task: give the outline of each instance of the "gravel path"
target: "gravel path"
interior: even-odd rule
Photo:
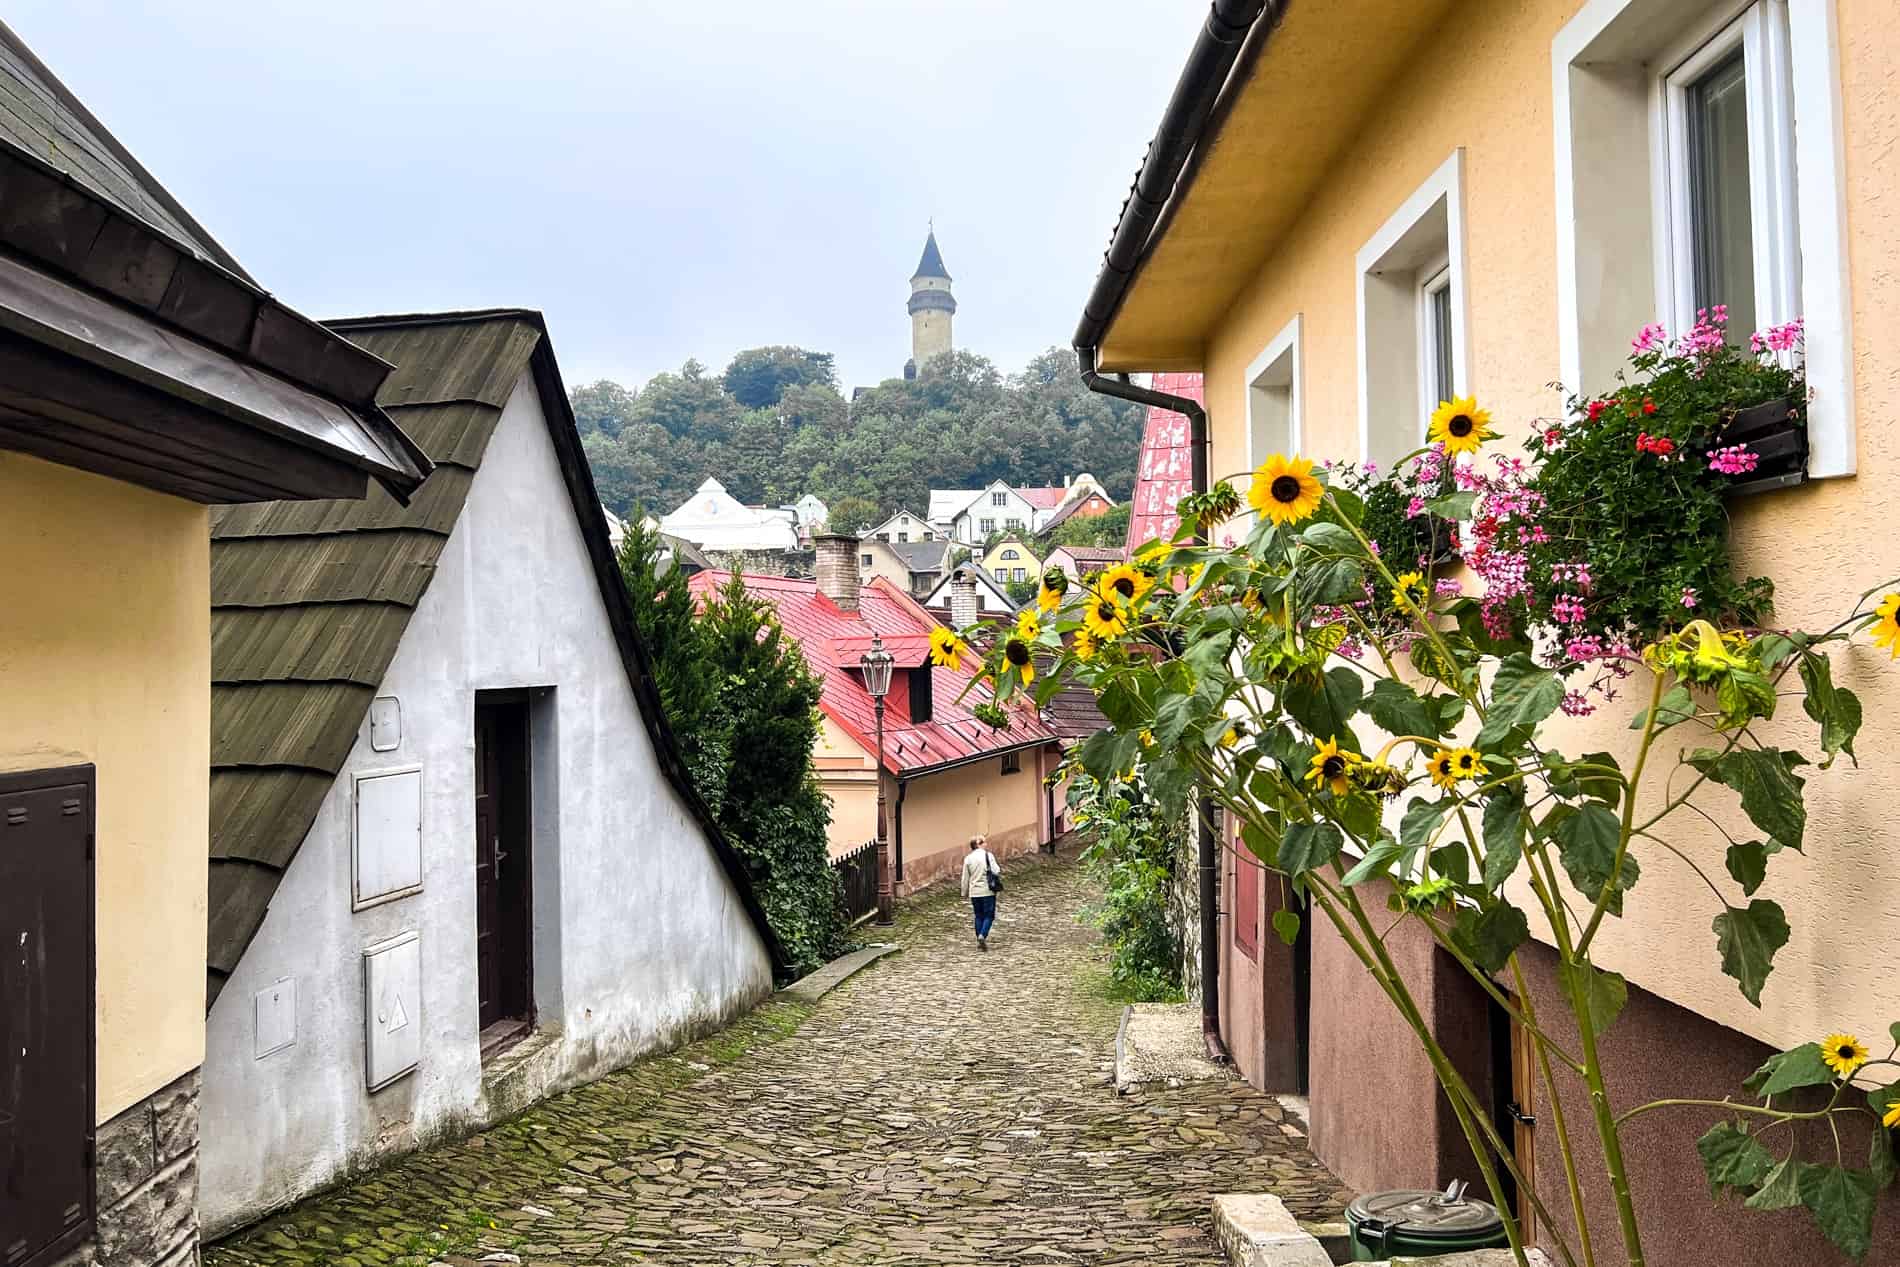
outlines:
[[[948,895],[903,907],[893,938],[904,946],[815,1005],[774,1000],[728,1031],[671,1056],[646,1061],[469,1140],[408,1158],[205,1252],[207,1267],[375,1267],[484,1260],[579,1267],[631,1264],[901,1264],[1072,1263],[1219,1264],[1208,1207],[1215,1192],[1276,1191],[1301,1218],[1335,1217],[1349,1193],[1308,1153],[1277,1102],[1228,1077],[1118,1098],[1111,1085],[1117,1006],[1106,998],[1101,946],[1075,915],[1092,894],[1084,874],[1065,861],[1013,868],[987,955],[971,945],[966,904]]]

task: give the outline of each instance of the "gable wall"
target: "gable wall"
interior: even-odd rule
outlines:
[[[413,617],[379,693],[401,699],[403,736],[397,751],[371,752],[365,726],[248,951],[207,1018],[202,1215],[210,1231],[234,1228],[382,1156],[492,1120],[551,1090],[596,1076],[648,1051],[716,1027],[770,990],[768,954],[697,825],[659,770],[609,626],[531,381],[525,377],[509,401],[432,583]],[[551,686],[530,708],[535,718],[534,804],[535,990],[541,1032],[517,1049],[517,1073],[485,1089],[478,1050],[473,859],[473,720],[476,689]],[[351,777],[353,773],[414,764],[423,766],[423,891],[352,913]],[[372,1095],[365,1093],[362,948],[410,929],[420,932],[422,1057],[418,1072]],[[255,1055],[254,994],[286,978],[295,982],[296,1043],[259,1060]]]

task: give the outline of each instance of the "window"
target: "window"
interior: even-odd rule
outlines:
[[[1453,398],[1464,386],[1465,343],[1463,290],[1462,149],[1445,160],[1358,252],[1358,350],[1361,456],[1384,467],[1423,444],[1429,414],[1440,400]]]
[[[1007,560],[1014,560],[1020,557],[1019,553],[1016,549],[1010,548],[1002,550],[1000,558]]]
[[[1005,775],[1020,773],[1021,769],[1020,752],[1010,752],[1004,754],[1001,759],[1001,773]]]
[[[1845,246],[1845,197],[1835,0],[1757,0],[1749,4],[1644,0],[1593,0],[1558,35],[1552,46],[1556,128],[1559,330],[1562,377],[1570,388],[1591,393],[1611,386],[1636,330],[1658,320],[1675,334],[1692,327],[1697,310],[1726,305],[1731,340],[1740,343],[1752,331],[1802,317],[1808,336],[1810,475],[1850,474],[1855,467],[1850,318]],[[1648,199],[1603,198],[1604,189],[1647,189]]]
[[[910,539],[908,532],[902,531],[897,533],[897,541],[900,543],[908,543]]]
[[[1258,958],[1259,930],[1259,917],[1261,898],[1262,867],[1236,850],[1229,850],[1234,860],[1231,875],[1235,890],[1231,904],[1232,936],[1235,947],[1249,958]]]
[[[1247,469],[1258,467],[1272,452],[1293,453],[1300,448],[1299,403],[1300,318],[1296,315],[1268,344],[1247,370]]]
[[[1022,582],[1025,578],[1025,569],[1021,567],[1016,567],[1011,570],[1012,574],[1011,579],[1016,582]]]
[[[993,518],[985,518],[980,520],[979,527],[980,532],[986,537],[992,534],[996,531],[996,520]]]
[[[860,555],[861,561],[861,566],[870,567],[873,562],[873,556],[867,552]]]
[[[1007,492],[1001,491],[992,492],[991,499],[991,505],[997,507],[1005,507],[1008,503],[1008,496]]]
[[[993,569],[993,574],[998,581],[1007,581],[1007,567],[1000,564]]]
[[[1019,531],[1023,529],[1024,525],[1023,520],[1019,517],[1007,517],[1005,520],[1005,526],[1008,530],[1015,531]]]

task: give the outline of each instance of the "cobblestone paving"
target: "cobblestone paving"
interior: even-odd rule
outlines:
[[[1074,865],[1054,862],[1012,871],[988,954],[978,955],[969,939],[966,905],[951,894],[904,908],[894,937],[905,946],[813,1007],[771,1002],[725,1033],[568,1094],[470,1140],[409,1158],[208,1251],[207,1267],[359,1267],[496,1260],[571,1267],[667,1264],[1216,1264],[1222,1260],[1209,1232],[1212,1193],[1273,1190],[1302,1218],[1335,1217],[1350,1194],[1310,1155],[1276,1101],[1227,1078],[1117,1098],[1111,1084],[1117,1005],[1107,1000],[1099,942],[1075,917],[1090,889]]]

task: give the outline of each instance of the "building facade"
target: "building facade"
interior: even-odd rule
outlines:
[[[407,508],[376,498],[355,507],[258,504],[230,508],[212,522],[209,1008],[203,1081],[202,1214],[208,1232],[227,1232],[387,1157],[495,1122],[548,1095],[719,1027],[771,990],[774,946],[744,867],[691,791],[662,720],[541,318],[520,310],[337,322],[349,338],[397,366],[384,391],[391,410],[436,458],[435,470]]]
[[[1040,563],[1030,546],[1017,537],[1006,537],[987,552],[981,561],[981,566],[995,581],[1004,586],[1036,581],[1040,575]]]
[[[1889,10],[1854,0],[1555,0],[1412,4],[1279,5],[1254,29],[1198,147],[1192,177],[1174,189],[1117,310],[1088,353],[1104,372],[1202,373],[1214,477],[1249,470],[1272,451],[1383,463],[1418,446],[1432,402],[1475,392],[1511,440],[1563,406],[1552,382],[1583,393],[1606,390],[1644,324],[1687,330],[1699,306],[1726,301],[1732,329],[1746,332],[1800,316],[1806,325],[1811,482],[1735,502],[1731,541],[1739,573],[1774,576],[1779,616],[1794,626],[1829,623],[1892,570],[1892,553],[1863,548],[1865,528],[1900,513],[1896,351],[1882,333],[1899,230],[1888,211],[1900,107],[1887,85],[1900,66]],[[1623,919],[1607,921],[1592,956],[1630,982],[1629,1001],[1604,1045],[1617,1100],[1728,1096],[1765,1055],[1838,1029],[1880,1035],[1900,1008],[1900,986],[1861,946],[1893,942],[1900,871],[1887,852],[1835,848],[1775,876],[1771,891],[1797,930],[1755,1010],[1718,969],[1701,880],[1689,868],[1649,867]],[[1328,928],[1286,948],[1267,927],[1282,888],[1233,850],[1226,853],[1220,1001],[1224,1031],[1239,1067],[1256,1085],[1311,1094],[1313,1148],[1353,1187],[1424,1186],[1474,1174],[1422,1059]],[[1629,1147],[1652,1261],[1714,1259],[1739,1265],[1834,1260],[1803,1212],[1741,1217],[1710,1202],[1694,1147],[1706,1118],[1659,1116]],[[1570,1203],[1541,1090],[1514,1080],[1511,1037],[1476,986],[1431,946],[1401,941],[1438,1029],[1469,1079],[1534,1121],[1507,1123],[1547,1205],[1562,1218]],[[1887,725],[1864,736],[1858,775],[1809,782],[1807,813],[1846,841],[1884,839],[1896,735]],[[1630,752],[1626,711],[1572,722],[1562,750]],[[1836,669],[1873,718],[1893,716],[1900,687],[1851,656]],[[1523,955],[1539,1007],[1554,1005],[1550,953],[1534,946]],[[1594,1175],[1584,1177],[1593,1219],[1614,1226],[1608,1194]],[[1559,1078],[1572,1122],[1588,1114],[1583,1090]],[[1716,254],[1729,272],[1721,291],[1701,290]],[[1720,860],[1724,841],[1711,826],[1698,854]],[[1422,73],[1479,60],[1480,75]],[[1718,124],[1729,145],[1717,154],[1704,144]],[[1851,942],[1818,933],[1856,928]],[[1874,1236],[1896,1234],[1888,1213]]]

